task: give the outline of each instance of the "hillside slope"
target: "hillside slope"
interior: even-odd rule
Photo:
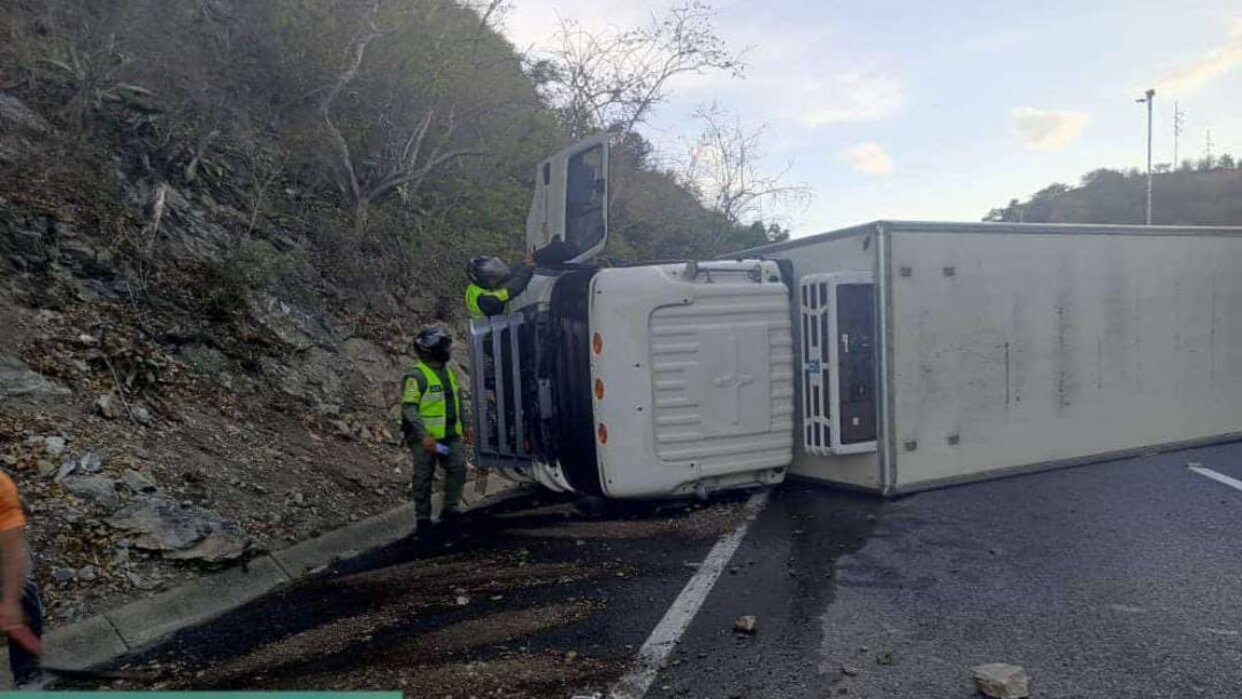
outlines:
[[[1146,216],[1146,176],[1135,171],[1123,172],[1105,168],[1086,174],[1078,188],[1056,183],[1040,191],[1024,202],[1013,200],[1005,207],[992,210],[984,220],[1070,223],[1143,224]],[[1215,226],[1242,225],[1242,169],[1235,169],[1231,158],[1226,161],[1230,166],[1156,173],[1153,178],[1153,224],[1158,225],[1188,225]]]
[[[31,533],[51,622],[80,617],[265,549],[279,547],[392,506],[404,498],[409,470],[394,439],[390,407],[405,358],[406,337],[398,330],[362,329],[345,316],[221,280],[226,222],[240,213],[202,196],[165,186],[152,263],[146,266],[128,258],[106,227],[148,217],[149,186],[116,174],[106,211],[90,199],[91,182],[72,189],[54,175],[7,181],[0,197],[0,400],[0,464],[15,477],[32,513]],[[55,162],[72,144],[50,124],[10,95],[0,94],[0,166],[6,174],[40,172],[35,162]],[[152,496],[174,508],[160,531],[130,526]],[[178,523],[199,530],[196,536],[168,531]]]

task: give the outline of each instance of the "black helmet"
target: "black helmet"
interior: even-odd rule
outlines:
[[[511,274],[508,266],[500,258],[485,256],[475,256],[470,259],[467,268],[467,275],[471,282],[488,289],[494,289],[506,281]]]
[[[447,361],[449,357],[449,351],[452,341],[451,337],[441,329],[433,326],[429,326],[421,329],[414,341],[415,352],[422,359],[430,359],[436,361]]]

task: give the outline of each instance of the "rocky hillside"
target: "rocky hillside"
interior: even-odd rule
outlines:
[[[93,172],[66,158],[80,146],[13,95],[0,94],[0,298],[0,464],[15,477],[31,511],[33,541],[52,623],[73,619],[244,558],[252,551],[279,547],[393,506],[405,499],[408,468],[394,437],[396,385],[408,358],[409,327],[435,315],[426,309],[402,327],[371,324],[352,314],[330,312],[331,287],[324,281],[314,304],[232,283],[221,265],[227,261],[228,224],[245,214],[208,196],[132,178],[121,171]],[[139,227],[151,254],[138,256],[109,226]],[[296,253],[300,243],[277,235],[262,242]]]

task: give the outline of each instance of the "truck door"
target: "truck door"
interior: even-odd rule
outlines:
[[[527,222],[527,250],[534,252],[541,264],[545,259],[555,264],[583,262],[599,254],[607,243],[608,225],[608,143],[606,135],[600,135],[579,142],[539,164],[536,173],[536,187]]]
[[[874,451],[876,439],[876,317],[874,285],[869,271],[806,275],[800,282],[801,349],[803,358],[802,435],[804,449],[811,454],[844,454]]]

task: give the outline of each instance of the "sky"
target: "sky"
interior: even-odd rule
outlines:
[[[1134,101],[1154,87],[1153,161],[1172,162],[1174,100],[1185,115],[1178,159],[1203,157],[1209,128],[1215,152],[1242,156],[1242,1],[1188,0],[1182,3],[1117,0],[1016,2],[765,0],[714,0],[714,27],[730,48],[743,53],[746,67],[741,78],[719,73],[678,77],[649,123],[640,129],[668,158],[684,153],[701,128],[691,115],[699,105],[713,102],[735,114],[747,129],[765,127],[763,167],[811,190],[810,204],[773,211],[798,237],[877,219],[978,220],[992,208],[1028,196],[1053,182],[1075,183],[1090,169],[1145,167],[1146,107]],[[517,48],[538,53],[550,45],[559,17],[576,20],[591,31],[621,30],[642,24],[685,0],[513,0],[502,24]]]

